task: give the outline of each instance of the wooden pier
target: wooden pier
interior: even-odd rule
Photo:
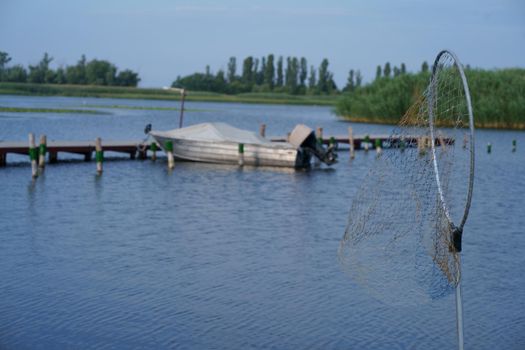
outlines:
[[[49,163],[56,163],[58,160],[58,153],[67,153],[83,155],[86,162],[92,160],[96,145],[95,139],[92,141],[47,141],[47,150]],[[151,144],[145,144],[140,140],[125,140],[121,141],[103,141],[102,145],[105,152],[115,152],[128,154],[132,160],[137,157],[145,157],[145,153],[149,148]],[[12,154],[29,155],[29,146],[27,142],[0,141],[0,166],[5,166],[7,162],[7,154]]]
[[[320,139],[324,145],[332,143],[341,144],[349,144],[352,139],[354,150],[362,149],[363,144],[367,144],[371,147],[378,143],[385,148],[401,147],[402,142],[404,147],[416,147],[420,141],[420,137],[414,136],[404,136],[403,139],[399,138],[393,138],[389,135],[355,135],[350,138],[347,136],[329,136]],[[48,155],[48,163],[56,163],[58,160],[58,153],[67,153],[83,155],[85,161],[89,161],[93,159],[93,155],[96,150],[96,143],[94,139],[93,141],[48,141],[46,151]],[[146,158],[146,152],[150,149],[151,143],[145,143],[141,140],[106,141],[102,140],[102,147],[104,152],[115,152],[128,154],[131,159],[137,158],[142,159]],[[0,141],[0,166],[7,166],[7,154],[29,155],[29,146],[27,142]],[[288,137],[270,137],[271,142],[286,142]],[[436,139],[435,143],[442,142],[446,144],[453,144],[455,140],[448,138],[443,138],[440,140]],[[155,149],[159,149],[158,145]]]

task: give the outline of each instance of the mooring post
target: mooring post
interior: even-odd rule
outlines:
[[[466,133],[464,133],[463,144],[463,148],[466,148],[468,143],[468,134]]]
[[[517,148],[517,143],[516,139],[513,139],[512,142],[512,152],[516,152]]]
[[[155,141],[153,141],[150,145],[150,150],[152,151],[152,155],[151,159],[152,161],[156,161],[157,155],[156,156],[157,149],[157,145]]]
[[[38,155],[38,151],[35,144],[35,137],[33,133],[29,133],[29,154],[31,163],[32,173],[32,177],[34,178],[38,177],[38,165],[37,161]]]
[[[401,136],[399,140],[399,146],[401,150],[401,152],[404,152],[406,148],[406,144],[405,140],[403,136]]]
[[[354,159],[355,157],[355,149],[354,142],[353,131],[352,127],[348,127],[349,142],[350,158],[350,159]]]
[[[260,135],[261,137],[265,137],[266,125],[267,124],[261,124],[260,127],[260,131],[259,129]]]
[[[419,154],[422,155],[425,153],[425,147],[426,141],[424,136],[419,136],[417,139],[417,146]]]
[[[41,135],[40,139],[39,152],[39,167],[42,171],[45,167],[45,159],[47,151],[47,139],[46,135]]]
[[[380,138],[376,138],[375,141],[376,154],[379,156],[381,154],[382,150],[382,142]]]
[[[168,160],[168,167],[169,169],[173,169],[175,165],[174,161],[173,148],[173,141],[169,140],[167,140],[165,144],[165,148]]]
[[[95,153],[96,163],[97,175],[101,175],[103,171],[103,151],[100,137],[97,137],[95,143]]]
[[[329,139],[329,147],[332,147],[336,149],[338,148],[338,146],[334,136],[331,136]]]
[[[487,153],[489,154],[491,153],[492,147],[491,143],[489,142],[487,145]]]
[[[238,159],[239,166],[243,166],[244,164],[244,145],[243,143],[239,143],[238,145],[238,149],[239,161]]]
[[[367,151],[369,150],[370,143],[370,139],[369,135],[366,135],[364,138],[364,150]]]

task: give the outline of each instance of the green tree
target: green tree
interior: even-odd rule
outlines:
[[[256,85],[263,85],[264,83],[264,78],[266,70],[266,65],[267,65],[265,56],[264,58],[263,56],[261,59],[261,67],[256,73]]]
[[[348,79],[347,77],[347,82],[346,86],[343,89],[343,91],[350,91],[350,92],[354,91],[356,85],[354,79],[354,71],[352,68],[349,72]]]
[[[406,74],[406,67],[405,63],[401,63],[401,74]]]
[[[284,82],[283,69],[283,57],[281,56],[280,55],[277,61],[277,77],[276,84],[274,84],[278,87],[282,87]]]
[[[11,82],[16,82],[23,83],[27,82],[27,77],[28,75],[26,69],[21,65],[15,65],[11,67],[10,67],[5,70],[4,81]]]
[[[425,60],[422,64],[421,68],[421,72],[426,73],[429,71],[429,66],[427,62]]]
[[[125,70],[121,71],[120,71],[116,77],[115,79],[116,85],[123,86],[136,87],[140,81],[141,80],[139,77],[138,73],[132,71],[128,69]]]
[[[68,84],[87,84],[86,75],[86,56],[82,55],[80,59],[75,66],[70,66],[66,67],[66,80]]]
[[[308,87],[310,92],[313,93],[315,90],[317,81],[316,78],[316,71],[313,65],[311,65],[310,68],[310,72],[308,80]]]
[[[6,73],[7,65],[11,60],[11,56],[10,58],[8,54],[9,53],[0,51],[0,81],[2,81],[5,79],[4,77]]]
[[[395,65],[393,69],[394,77],[400,76],[399,75],[401,74],[401,70],[396,66]]]
[[[259,60],[258,58],[254,58],[253,61],[252,82],[253,84],[257,84],[257,78],[259,67]]]
[[[287,63],[285,81],[285,86],[288,92],[295,95],[298,91],[298,84],[299,64],[299,60],[295,57],[287,57]]]
[[[46,51],[41,61],[37,65],[33,66],[29,65],[29,70],[28,81],[32,83],[54,83],[54,72],[50,71],[49,64],[52,62],[53,58],[49,56]]]
[[[63,67],[59,67],[56,71],[55,78],[55,83],[58,84],[64,84],[67,82],[66,77],[66,73]]]
[[[94,85],[115,85],[116,72],[117,70],[115,66],[111,63],[105,60],[100,60],[94,59],[87,63],[85,71],[86,71],[86,80],[87,84]]]
[[[384,67],[383,72],[383,76],[387,78],[390,78],[391,71],[391,67],[389,62],[387,62]]]
[[[381,78],[382,70],[381,66],[379,64],[376,69],[376,75],[375,80],[377,80]]]
[[[227,79],[229,83],[231,83],[236,80],[236,58],[234,57],[230,57],[227,68]]]
[[[243,64],[242,76],[241,81],[245,84],[249,86],[253,85],[254,80],[253,73],[253,68],[254,64],[253,57],[249,56],[244,59]]]
[[[333,80],[333,75],[328,69],[329,64],[328,59],[324,58],[321,63],[318,72],[318,80],[317,87],[319,92],[322,93],[329,94],[338,88]]]
[[[227,86],[227,82],[225,77],[225,73],[221,68],[217,73],[215,77],[214,86],[214,91],[222,93],[224,93],[227,91],[226,86]]]
[[[361,70],[357,70],[355,78],[355,86],[356,88],[360,88],[362,84],[362,75],[360,71]]]
[[[300,62],[300,70],[299,77],[301,89],[306,87],[306,81],[308,73],[308,68],[307,61],[305,57],[301,57]]]
[[[274,60],[274,55],[269,53],[264,74],[264,82],[266,85],[267,83],[270,88],[270,90],[273,90],[274,84],[275,73]]]

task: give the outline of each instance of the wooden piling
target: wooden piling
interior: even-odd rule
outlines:
[[[375,142],[376,154],[379,156],[382,152],[382,143],[381,139],[377,138],[376,137]]]
[[[348,127],[349,143],[350,155],[350,159],[354,159],[355,157],[355,147],[354,142],[353,131],[352,127]]]
[[[512,142],[512,152],[516,152],[517,148],[517,143],[516,139],[513,139]]]
[[[426,141],[424,136],[419,136],[417,139],[417,144],[418,152],[421,156],[422,155],[425,153],[425,145]]]
[[[103,151],[100,137],[98,137],[95,142],[96,162],[96,167],[98,176],[99,175],[101,175],[103,171]]]
[[[243,143],[239,143],[238,146],[238,152],[239,160],[238,162],[241,167],[244,165],[244,145]]]
[[[45,159],[47,151],[47,139],[46,135],[41,135],[40,139],[39,152],[39,167],[42,171],[45,167]]]
[[[331,148],[335,148],[337,151],[338,145],[336,141],[334,136],[331,136],[329,139],[329,147]]]
[[[38,177],[38,170],[37,157],[38,151],[35,144],[35,136],[33,133],[29,133],[29,154],[31,163],[32,173],[32,177],[34,178]]]
[[[156,161],[157,157],[156,153],[157,151],[157,143],[154,141],[153,141],[150,146],[150,148],[152,152],[151,160],[154,161]]]
[[[468,143],[468,140],[469,138],[467,133],[464,133],[463,144],[463,148],[466,148]]]
[[[261,137],[265,137],[266,125],[267,124],[262,124],[261,123],[259,132]]]
[[[173,143],[171,140],[167,140],[165,144],[165,148],[168,160],[168,167],[169,169],[173,169],[175,165],[174,161],[173,148]]]
[[[490,142],[487,144],[487,153],[490,154],[492,150],[492,146]]]

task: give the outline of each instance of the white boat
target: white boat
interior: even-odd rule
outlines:
[[[176,159],[202,162],[228,164],[239,164],[241,157],[243,165],[303,168],[309,166],[312,156],[316,156],[326,163],[331,164],[335,163],[335,154],[331,149],[325,150],[317,143],[313,130],[303,125],[297,125],[290,136],[289,142],[273,142],[253,132],[236,128],[224,123],[203,123],[187,127],[165,131],[148,131],[165,152],[167,143],[170,140],[173,148],[173,154]]]

